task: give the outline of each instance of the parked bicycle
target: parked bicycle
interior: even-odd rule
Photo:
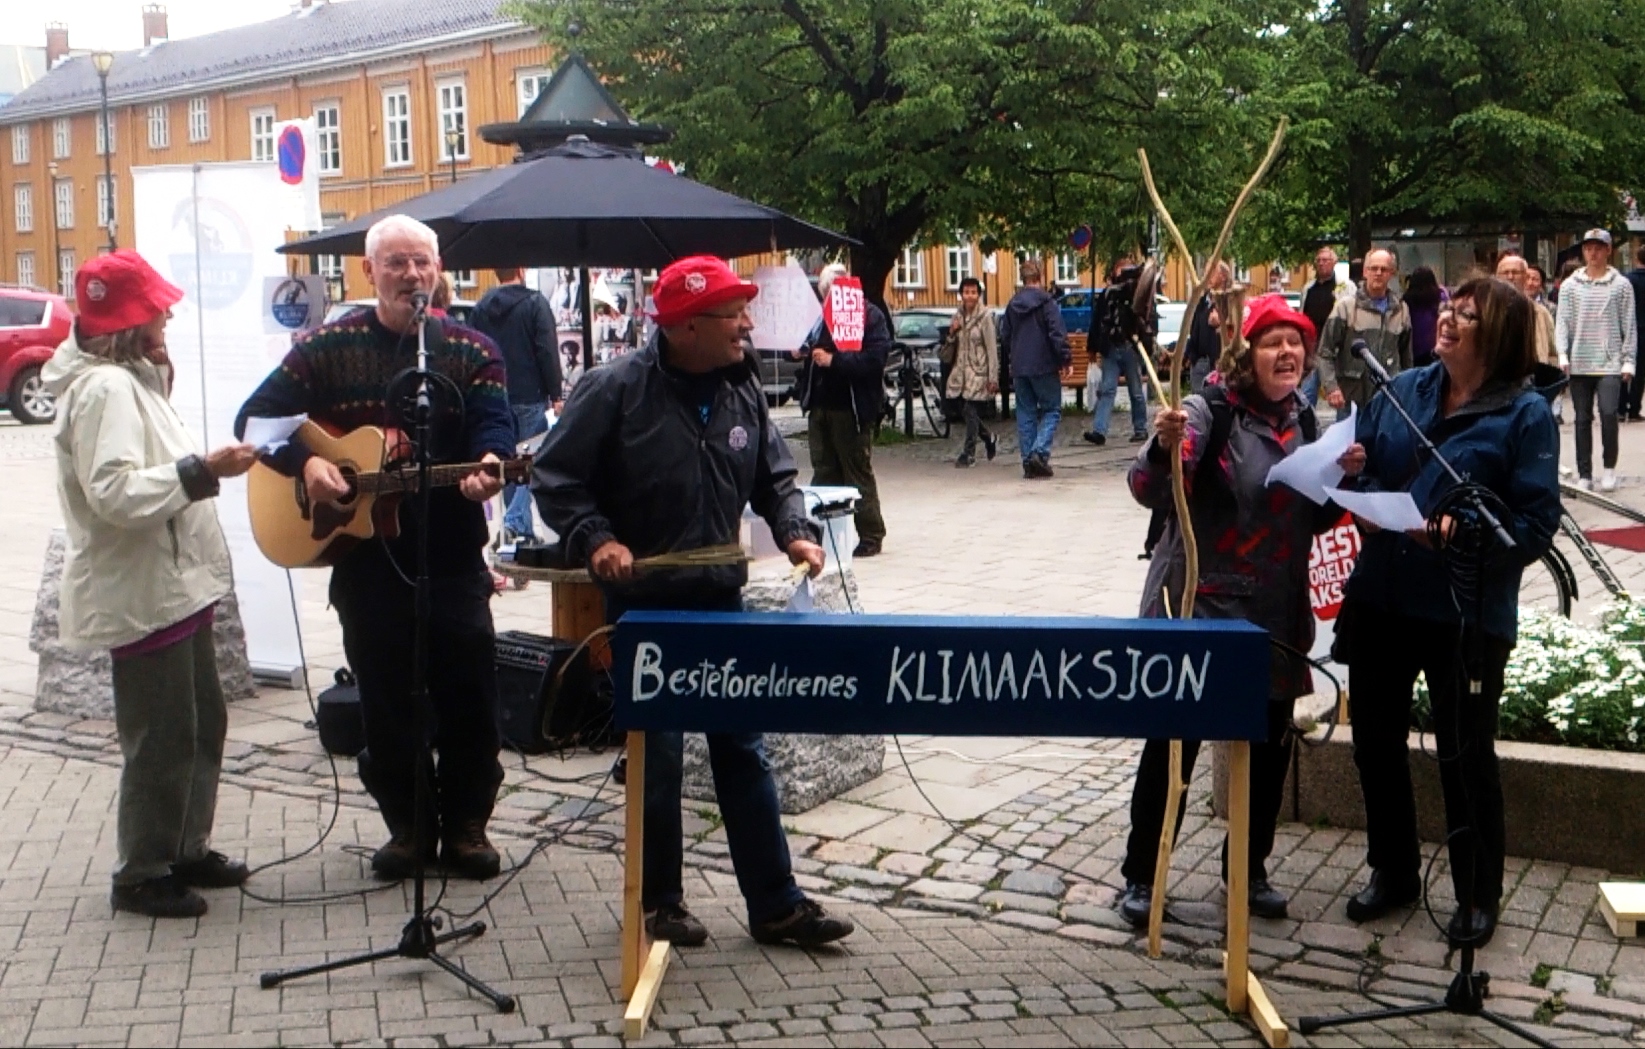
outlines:
[[[944,439],[950,435],[951,423],[943,409],[943,392],[940,387],[940,368],[924,359],[911,347],[897,343],[889,352],[884,380],[886,393],[883,418],[886,425],[896,426],[900,407],[905,435],[915,436],[916,416],[922,417],[933,435]]]
[[[1555,537],[1555,544],[1536,562],[1526,568],[1520,590],[1520,604],[1568,617],[1580,596],[1576,573],[1570,560],[1560,547],[1560,536],[1576,549],[1601,585],[1614,597],[1631,600],[1631,596],[1617,575],[1567,510],[1561,513],[1560,532]],[[1562,497],[1593,505],[1638,524],[1645,524],[1645,513],[1601,494],[1583,489],[1569,483],[1561,482]]]

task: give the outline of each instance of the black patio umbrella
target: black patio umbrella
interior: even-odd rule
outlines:
[[[437,231],[445,268],[552,267],[658,268],[693,253],[735,257],[769,251],[835,247],[853,243],[845,236],[647,164],[633,151],[576,140],[391,206],[282,247],[282,253],[306,255],[365,255],[365,233],[378,219],[397,212],[419,220]]]

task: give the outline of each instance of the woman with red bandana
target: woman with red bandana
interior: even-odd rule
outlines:
[[[1312,646],[1314,623],[1308,592],[1308,564],[1313,534],[1335,522],[1341,511],[1321,509],[1290,488],[1266,483],[1271,467],[1318,436],[1314,412],[1297,390],[1313,363],[1315,326],[1277,294],[1251,301],[1243,325],[1243,339],[1225,349],[1218,363],[1219,380],[1185,401],[1180,410],[1162,409],[1155,416],[1155,433],[1131,467],[1128,483],[1137,502],[1151,509],[1172,508],[1171,456],[1180,456],[1188,488],[1188,502],[1201,559],[1194,613],[1199,618],[1247,619],[1293,649],[1306,653]],[[1283,783],[1291,760],[1293,701],[1312,689],[1308,665],[1301,657],[1275,646],[1271,668],[1268,742],[1253,745],[1249,899],[1253,915],[1285,918],[1288,900],[1269,883],[1265,863],[1272,848]],[[1122,871],[1126,884],[1120,899],[1121,914],[1136,927],[1147,925],[1169,774],[1169,743],[1151,739],[1144,747],[1131,804],[1132,827]],[[1157,618],[1173,615],[1181,605],[1186,566],[1183,532],[1172,512],[1145,582],[1140,615]],[[1339,461],[1346,473],[1357,474],[1364,464],[1364,449],[1354,444]],[[1183,778],[1190,779],[1199,742],[1183,741]]]

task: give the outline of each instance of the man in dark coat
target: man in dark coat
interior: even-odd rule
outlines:
[[[538,292],[525,286],[519,268],[499,268],[494,271],[501,284],[481,298],[470,321],[475,329],[493,340],[503,356],[507,374],[507,398],[515,421],[516,442],[529,440],[547,430],[546,409],[562,401],[562,375],[556,348],[556,328],[549,302]],[[506,510],[504,525],[508,537],[533,537],[530,492],[525,486],[507,485],[504,494]]]
[[[653,294],[658,331],[647,348],[591,372],[580,381],[536,460],[533,485],[540,512],[564,540],[570,559],[586,566],[602,587],[608,622],[631,610],[741,611],[745,564],[636,570],[635,558],[736,543],[745,504],[763,516],[791,561],[817,575],[825,562],[818,528],[806,512],[793,458],[768,414],[757,362],[743,348],[754,327],[746,305],[758,291],[717,258],[697,256],[680,260],[662,271]],[[817,946],[850,935],[854,926],[805,897],[796,884],[772,776],[759,734],[708,734],[710,761],[735,873],[747,904],[750,931],[758,942]],[[685,947],[706,941],[707,928],[683,906],[681,792],[683,735],[651,731],[646,738],[643,898],[650,935]]]
[[[1061,379],[1072,375],[1072,359],[1066,331],[1056,300],[1042,287],[1042,271],[1038,263],[1030,259],[1020,264],[1023,286],[1007,304],[1002,328],[1002,343],[1007,349],[1016,398],[1020,450],[1025,478],[1047,478],[1053,475],[1049,457],[1061,414],[1062,392]]]
[[[803,362],[796,384],[802,409],[808,413],[808,446],[813,470],[812,485],[856,487],[860,495],[856,519],[859,541],[852,556],[867,557],[879,554],[887,533],[872,465],[872,448],[885,400],[884,374],[891,345],[890,325],[883,311],[868,301],[862,344],[859,351],[839,351],[827,324],[820,320],[797,352]],[[834,280],[847,275],[846,266],[831,263],[819,274],[818,293],[826,299]]]

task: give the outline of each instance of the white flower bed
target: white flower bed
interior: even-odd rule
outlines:
[[[1645,659],[1640,650],[1645,641],[1645,604],[1615,601],[1601,609],[1598,627],[1584,627],[1559,616],[1524,608],[1520,609],[1519,640],[1507,663],[1500,709],[1499,739],[1569,745],[1595,749],[1642,751],[1641,739],[1645,734]],[[1425,682],[1418,680],[1416,719],[1425,728],[1430,721]]]

